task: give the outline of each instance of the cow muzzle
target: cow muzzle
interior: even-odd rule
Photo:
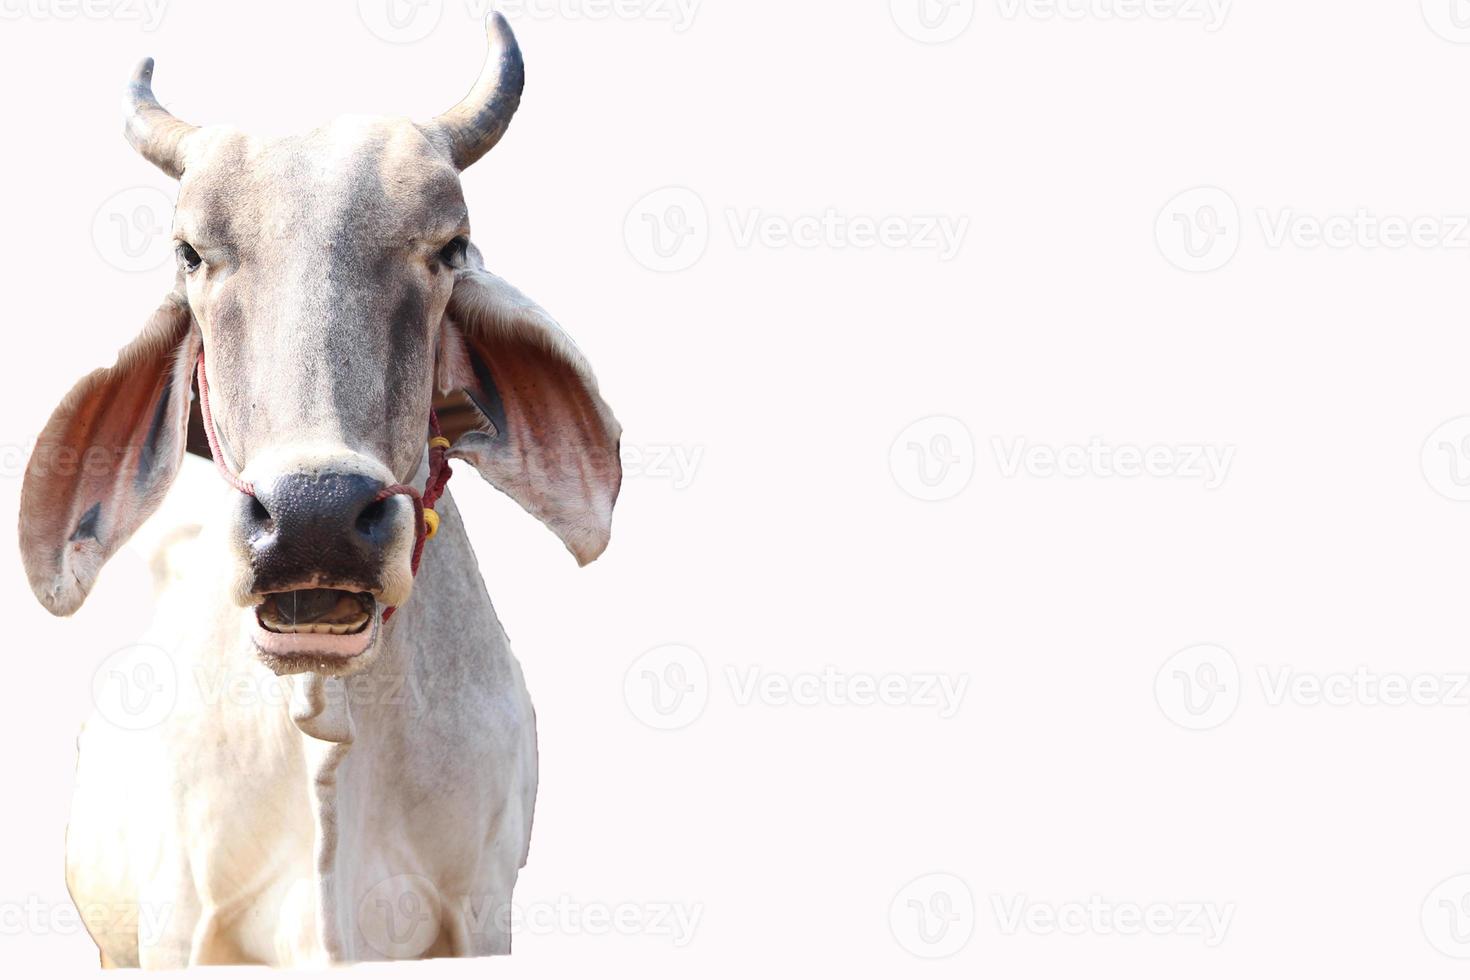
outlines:
[[[267,467],[250,466],[251,494],[238,496],[235,525],[238,547],[247,569],[241,591],[251,609],[250,633],[258,654],[276,673],[294,673],[309,670],[336,673],[357,669],[375,642],[385,608],[406,600],[412,581],[408,558],[415,534],[411,502],[397,495],[383,496],[391,481],[378,463],[355,454],[300,459]]]

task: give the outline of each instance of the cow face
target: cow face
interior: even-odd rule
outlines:
[[[417,526],[409,497],[385,492],[397,484],[423,484],[429,414],[437,395],[463,394],[475,421],[450,450],[550,526],[583,563],[605,548],[620,477],[617,426],[584,359],[549,316],[509,285],[486,271],[473,244],[459,174],[500,139],[518,103],[524,74],[509,26],[497,15],[489,22],[492,52],[478,85],[459,106],[425,125],[402,119],[348,118],[299,137],[267,141],[224,127],[193,128],[169,115],[151,95],[152,62],[142,64],[129,89],[128,137],[144,156],[181,181],[174,228],[178,265],[175,289],[115,366],[86,377],[57,409],[37,445],[23,490],[21,537],[30,580],[40,600],[59,615],[79,607],[103,563],[158,504],[181,463],[189,417],[191,372],[202,351],[219,463],[248,487],[233,500],[229,541],[233,600],[259,656],[277,672],[351,673],[366,665],[383,629],[382,610],[407,603],[414,583],[410,563]],[[62,457],[99,452],[98,472],[69,479]]]

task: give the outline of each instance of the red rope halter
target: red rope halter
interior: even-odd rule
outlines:
[[[438,530],[438,515],[432,508],[440,498],[452,473],[447,457],[449,442],[443,435],[436,413],[431,406],[429,414],[429,472],[423,493],[408,484],[393,484],[382,489],[375,497],[375,503],[399,494],[408,495],[414,508],[416,537],[411,557],[411,572],[416,577],[427,540]],[[221,476],[236,490],[249,496],[255,496],[254,486],[231,471],[224,462],[212,418],[204,354],[201,349],[197,363],[197,375],[200,393],[201,413],[212,458]],[[382,615],[386,623],[396,611],[396,607],[387,607]]]

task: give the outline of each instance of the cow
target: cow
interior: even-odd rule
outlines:
[[[462,461],[544,523],[582,565],[604,552],[621,480],[618,425],[585,358],[548,313],[489,270],[473,242],[459,175],[499,142],[520,102],[525,76],[520,50],[502,15],[488,18],[489,57],[465,99],[432,121],[346,116],[303,135],[262,140],[227,126],[191,126],[165,110],[152,93],[153,60],[141,62],[125,91],[126,137],[142,156],[179,182],[173,230],[178,256],[174,286],[112,366],[88,373],[60,402],[35,443],[19,504],[21,552],[31,588],[48,611],[65,617],[81,606],[104,564],[150,516],[163,521],[179,496],[169,492],[190,449],[213,456],[223,479],[210,481],[202,522],[164,534],[157,630],[179,680],[175,703],[160,722],[133,730],[94,716],[83,728],[66,852],[67,885],[107,966],[157,968],[229,963],[311,966],[374,959],[508,953],[512,890],[527,856],[538,775],[534,711],[451,496],[439,497],[452,459]],[[218,696],[220,684],[279,691],[280,697]]]

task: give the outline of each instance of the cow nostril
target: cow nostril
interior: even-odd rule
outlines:
[[[362,510],[356,521],[356,528],[358,532],[366,536],[372,536],[379,528],[387,515],[388,498],[375,500]]]
[[[383,481],[359,472],[330,470],[317,465],[258,482],[258,496],[239,506],[243,543],[248,547],[253,574],[253,591],[260,593],[294,591],[306,585],[369,592],[379,587],[386,552],[392,541],[399,511],[378,497],[386,489]]]

